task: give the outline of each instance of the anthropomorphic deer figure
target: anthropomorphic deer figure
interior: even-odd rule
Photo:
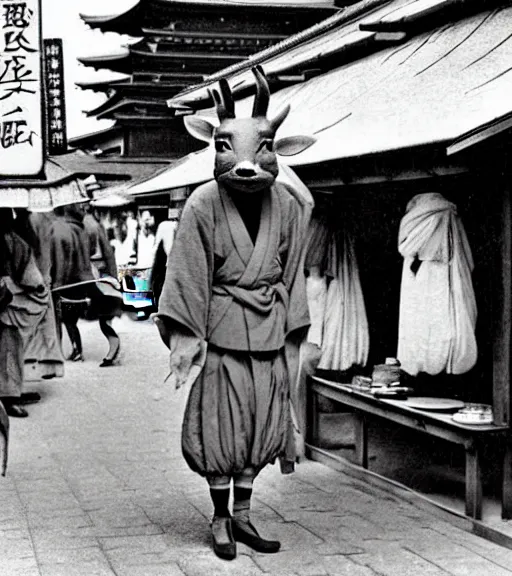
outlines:
[[[236,118],[233,96],[225,79],[212,93],[220,123],[217,128],[204,119],[187,117],[186,126],[194,136],[215,143],[215,179],[197,188],[187,200],[169,259],[167,273],[155,321],[163,339],[170,349],[171,376],[178,387],[187,382],[192,384],[185,414],[182,432],[183,453],[190,468],[207,479],[214,508],[212,527],[213,547],[218,556],[229,560],[236,556],[236,541],[242,542],[261,552],[278,552],[280,542],[263,539],[251,523],[249,516],[253,480],[266,465],[280,458],[284,471],[291,471],[295,458],[289,397],[290,361],[309,325],[309,319],[303,270],[303,246],[307,207],[296,199],[296,192],[276,179],[279,169],[276,154],[295,154],[314,143],[313,138],[297,137],[275,141],[276,133],[288,114],[289,106],[272,119],[266,117],[270,94],[267,82],[261,70],[253,69],[258,87],[251,118]],[[233,517],[228,510],[231,480],[234,484]]]

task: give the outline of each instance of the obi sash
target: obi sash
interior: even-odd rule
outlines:
[[[207,338],[211,344],[227,349],[247,351],[265,351],[278,350],[284,346],[286,320],[289,298],[287,289],[282,280],[282,266],[280,262],[279,249],[281,234],[281,206],[272,189],[264,193],[259,232],[254,245],[233,202],[228,193],[219,186],[219,193],[226,218],[224,222],[228,228],[236,251],[245,268],[239,278],[229,282],[223,281],[222,277],[229,276],[229,270],[220,268],[218,275],[214,273],[208,323]]]

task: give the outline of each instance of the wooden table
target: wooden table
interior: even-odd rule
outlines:
[[[356,422],[355,441],[357,463],[364,468],[368,468],[368,434],[367,415],[376,416],[463,446],[466,454],[466,477],[465,504],[466,514],[475,519],[481,519],[482,511],[482,486],[479,448],[482,437],[491,434],[504,434],[509,430],[508,426],[487,425],[467,425],[454,422],[450,414],[419,410],[409,406],[402,401],[377,398],[369,392],[355,388],[349,385],[334,382],[313,376],[309,378],[308,387],[307,442],[314,447],[318,439],[318,394],[354,409]],[[510,503],[505,501],[509,491],[504,490],[503,509],[510,510]]]

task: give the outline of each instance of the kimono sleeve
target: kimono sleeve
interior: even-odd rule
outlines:
[[[289,294],[289,302],[286,329],[287,337],[296,330],[308,327],[310,322],[306,288],[306,281],[304,269],[307,247],[306,238],[312,207],[308,205],[301,205],[294,198],[290,203],[286,223],[288,238],[288,245],[287,258],[283,278]]]
[[[54,288],[62,286],[66,284],[66,271],[70,261],[70,257],[69,250],[66,250],[68,243],[62,233],[60,222],[55,222],[51,231],[51,277],[52,287]]]
[[[194,199],[195,191],[184,208],[171,251],[168,258],[165,280],[159,302],[159,309],[156,317],[166,322],[174,321],[189,329],[196,337],[206,340],[208,315],[211,295],[214,255],[213,246],[214,242],[212,214],[208,210],[208,203],[203,200],[200,194]]]

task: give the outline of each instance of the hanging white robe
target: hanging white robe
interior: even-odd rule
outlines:
[[[398,349],[397,356],[406,372],[412,375],[422,372],[433,375],[443,372],[450,374],[461,374],[467,372],[475,365],[477,358],[477,345],[475,335],[477,310],[471,275],[474,266],[471,251],[463,225],[458,215],[456,206],[437,193],[428,193],[415,196],[409,203],[400,225],[399,238],[399,251],[404,258],[401,290]]]
[[[369,333],[367,315],[360,281],[359,272],[352,239],[344,232],[341,254],[334,240],[332,244],[333,255],[332,260],[335,265],[334,275],[328,287],[324,318],[322,346],[322,355],[317,368],[342,371],[349,369],[353,366],[365,366],[368,360],[369,348]]]

